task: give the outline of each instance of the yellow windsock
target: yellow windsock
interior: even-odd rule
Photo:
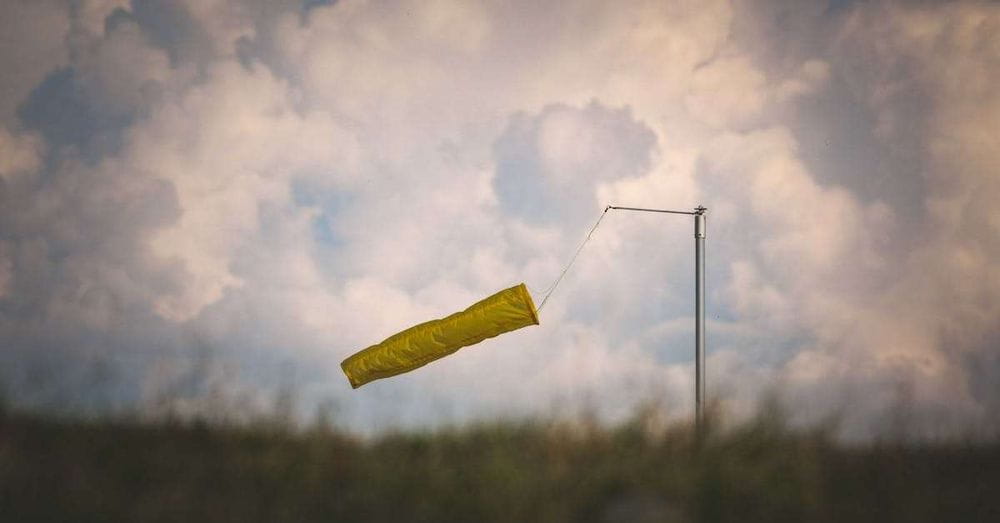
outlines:
[[[501,291],[472,305],[465,310],[446,317],[419,324],[396,334],[377,344],[360,351],[344,360],[340,365],[354,389],[372,381],[408,372],[452,353],[463,347],[475,344],[492,337],[527,326],[539,324],[537,313],[531,297],[525,285],[521,284]]]

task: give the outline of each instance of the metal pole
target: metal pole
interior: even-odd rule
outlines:
[[[688,215],[694,215],[695,234],[696,296],[695,307],[696,311],[695,348],[696,363],[695,402],[695,413],[696,431],[700,442],[703,433],[705,424],[705,414],[704,410],[705,398],[705,328],[705,256],[706,216],[707,208],[699,206],[692,211],[686,211],[629,207],[609,205],[605,208],[605,212],[610,209]]]
[[[696,351],[696,431],[700,439],[704,431],[705,417],[704,409],[705,401],[705,256],[706,218],[705,214],[706,208],[700,206],[695,209],[694,223],[695,227],[694,235],[695,239],[696,263],[696,327],[695,331]]]

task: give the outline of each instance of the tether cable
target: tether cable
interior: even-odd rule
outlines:
[[[569,262],[564,268],[554,282],[543,292],[544,296],[541,303],[537,309],[540,312],[548,300],[574,263],[586,244],[590,241],[592,236],[608,211],[613,206],[607,206],[593,225],[583,241],[576,250]]]

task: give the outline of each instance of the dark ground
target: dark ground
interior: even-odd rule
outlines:
[[[311,430],[293,433],[276,426],[222,427],[196,423],[143,423],[120,421],[59,421],[21,414],[0,414],[0,520],[5,522],[36,521],[434,521],[741,521],[917,522],[1000,521],[1000,442],[985,443],[840,445],[821,432],[790,432],[779,422],[762,418],[726,434],[712,434],[699,451],[686,427],[675,427],[653,435],[642,418],[614,429],[579,423],[503,422],[428,433],[387,434],[367,441],[333,430]]]

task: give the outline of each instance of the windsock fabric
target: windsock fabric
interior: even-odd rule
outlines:
[[[345,359],[340,365],[354,389],[369,382],[407,372],[450,354],[462,348],[519,328],[539,324],[537,312],[525,284],[521,283],[482,300],[461,311],[446,317],[419,324],[394,335],[380,343],[369,347]]]

